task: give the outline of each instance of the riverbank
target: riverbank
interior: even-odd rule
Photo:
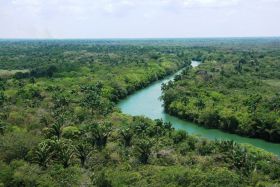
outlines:
[[[142,80],[132,87],[128,85],[126,88],[122,88],[126,90],[124,92],[122,89],[123,94],[119,94],[119,96],[111,100],[117,102],[135,93],[140,90],[149,86],[150,85],[167,77],[172,76],[175,74],[177,74],[190,65],[189,63],[177,63],[177,64],[172,66],[166,67],[162,67],[161,70],[154,71],[154,74],[150,73],[146,72],[148,73],[144,76],[147,76],[147,78]],[[116,88],[115,87],[116,90],[114,91],[119,92],[121,91]]]
[[[257,139],[244,137],[234,134],[227,133],[220,130],[214,129],[208,129],[191,122],[185,121],[178,118],[170,115],[165,112],[164,113],[163,102],[159,99],[162,93],[161,88],[162,83],[166,83],[171,80],[173,80],[176,75],[182,71],[180,71],[170,76],[169,76],[162,80],[157,81],[149,86],[145,88],[134,93],[118,103],[118,106],[122,111],[124,113],[135,116],[143,115],[152,119],[162,119],[166,122],[171,122],[174,128],[184,130],[191,134],[197,135],[203,138],[206,138],[212,140],[232,140],[238,143],[249,144],[265,150],[280,156],[280,144],[271,143],[260,139]]]

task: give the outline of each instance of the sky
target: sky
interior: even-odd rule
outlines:
[[[280,36],[280,0],[0,0],[0,38],[89,38],[179,38],[214,37],[246,37],[269,36]]]

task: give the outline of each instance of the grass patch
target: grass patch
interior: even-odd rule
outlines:
[[[270,79],[266,80],[263,80],[263,82],[271,86],[276,87],[280,87],[280,80],[278,79]]]
[[[20,72],[25,73],[30,71],[28,70],[1,70],[0,68],[0,78],[7,78],[11,77],[17,73]]]

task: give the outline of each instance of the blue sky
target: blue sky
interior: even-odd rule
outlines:
[[[0,0],[0,38],[146,38],[211,37],[280,36],[280,0]]]

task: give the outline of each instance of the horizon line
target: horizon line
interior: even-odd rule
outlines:
[[[119,37],[97,38],[0,38],[0,40],[157,40],[162,39],[166,40],[173,39],[238,39],[263,38],[280,38],[280,35],[276,36],[219,36],[211,37],[213,36],[207,37],[134,37],[136,38],[128,37]]]

